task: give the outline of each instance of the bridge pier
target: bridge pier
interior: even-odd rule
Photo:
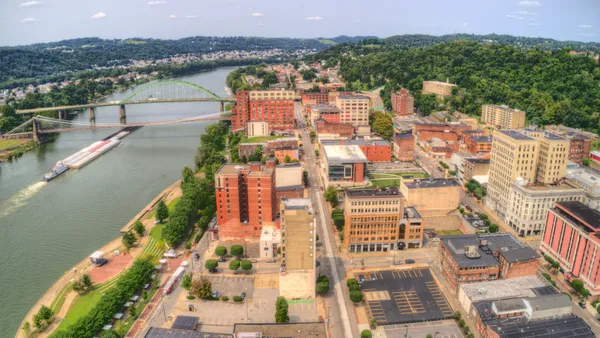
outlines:
[[[96,117],[95,116],[96,108],[94,107],[90,107],[88,108],[89,116],[89,121],[91,122],[95,122]]]
[[[33,130],[32,134],[33,138],[33,139],[36,143],[40,143],[40,140],[38,127],[38,123],[37,119],[34,118],[32,122]]]
[[[67,119],[68,115],[67,111],[63,110],[61,110],[57,113],[59,113],[59,119],[64,120],[62,119]]]
[[[224,112],[225,108],[225,103],[222,101],[220,101],[220,112]]]
[[[121,123],[124,124],[126,123],[126,109],[124,104],[121,104],[119,107],[119,118]]]

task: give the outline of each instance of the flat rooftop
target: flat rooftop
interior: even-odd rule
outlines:
[[[535,140],[534,139],[523,134],[517,131],[513,130],[499,130],[498,132],[510,137],[516,140],[531,141]]]
[[[463,134],[468,134],[483,133],[483,130],[479,129],[474,129],[476,130],[465,130],[464,129]]]
[[[260,333],[263,335],[255,337],[276,337],[295,338],[318,337],[326,337],[327,333],[326,330],[325,323],[321,322],[311,322],[307,323],[284,323],[262,324],[234,324],[233,332],[238,338],[240,333]]]
[[[566,139],[556,134],[549,132],[544,132],[543,137],[549,140],[566,140]]]
[[[217,171],[216,175],[227,175],[238,174],[240,171],[245,170],[249,170],[250,166],[251,165],[245,164],[225,164]]]
[[[152,327],[144,337],[147,338],[233,338],[233,334],[215,333],[210,333],[190,330],[170,329]]]
[[[418,179],[411,182],[403,182],[404,185],[409,189],[431,188],[448,187],[452,187],[456,186],[460,187],[460,184],[456,180],[452,179]]]
[[[322,140],[320,143],[323,145],[339,145],[343,143],[343,145],[347,145],[368,146],[390,146],[390,142],[380,139],[358,139],[354,140]]]
[[[369,97],[362,95],[339,95],[338,97],[343,100],[346,99],[369,99]]]
[[[461,284],[460,287],[466,296],[470,298],[474,302],[485,300],[490,300],[507,298],[532,297],[539,293],[535,290],[541,290],[547,287],[546,283],[536,276],[523,276],[525,277],[520,277],[472,283]],[[553,287],[552,289],[556,294],[557,292]]]
[[[318,111],[320,113],[333,113],[331,112],[338,113],[342,111],[338,108],[334,106],[312,106],[312,108],[314,111]]]
[[[587,167],[580,167],[582,168],[569,169],[567,170],[566,177],[568,180],[574,182],[583,187],[585,190],[600,193],[600,171]]]
[[[595,336],[588,324],[582,319],[574,315],[568,315],[558,318],[551,318],[528,321],[522,317],[515,317],[504,319],[495,319],[485,323],[501,338],[520,338],[525,337],[548,338],[562,338],[566,337],[573,338],[591,338]]]
[[[564,201],[562,202],[556,202],[560,207],[568,212],[583,222],[588,224],[595,229],[600,229],[600,211],[593,209],[582,203],[578,201]]]
[[[403,196],[399,191],[398,187],[389,187],[385,189],[368,188],[370,189],[346,189],[345,193],[348,198],[364,198],[375,197],[373,198],[388,197],[399,198]]]
[[[467,161],[471,163],[478,164],[490,164],[490,159],[472,158],[466,158],[465,161]]]
[[[414,137],[411,132],[404,132],[402,133],[395,133],[395,136],[393,137],[400,139],[410,139],[414,138]]]
[[[492,136],[474,136],[470,138],[472,139],[470,140],[476,141],[474,142],[479,142],[483,143],[484,142],[491,143],[493,138]]]
[[[330,164],[357,163],[367,163],[368,161],[366,157],[361,150],[358,145],[323,145],[323,151],[327,161]]]
[[[467,235],[445,236],[440,238],[443,243],[455,260],[459,267],[476,267],[499,266],[498,259],[493,255],[496,252],[510,262],[515,262],[536,259],[540,257],[533,248],[524,245],[510,234],[505,233],[503,234],[481,234]],[[474,246],[476,252],[472,255],[467,256],[465,247]]]
[[[281,199],[281,203],[285,204],[286,209],[295,209],[297,210],[308,209],[312,208],[312,203],[310,199],[306,198],[287,198],[285,197]]]

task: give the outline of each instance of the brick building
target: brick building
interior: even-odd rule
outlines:
[[[423,222],[421,217],[415,209],[405,207],[406,202],[397,187],[390,187],[384,190],[378,189],[345,189],[344,210],[345,218],[343,246],[351,252],[386,252],[392,250],[402,250],[406,248],[421,248],[423,239]]]
[[[243,239],[260,237],[261,228],[263,224],[273,224],[277,215],[275,160],[271,159],[263,166],[259,163],[252,163],[248,165],[226,164],[221,167],[215,175],[215,189],[217,213],[217,219],[221,238],[230,238]]]
[[[534,249],[521,243],[510,234],[503,233],[501,234],[482,234],[446,236],[440,238],[439,253],[441,268],[450,289],[454,292],[458,292],[460,283],[467,283],[532,275],[536,275],[540,262],[540,255],[536,253]]]
[[[414,97],[410,94],[408,90],[402,89],[397,92],[391,94],[392,111],[399,116],[408,116],[414,114]]]
[[[239,144],[238,145],[238,150],[239,158],[241,158],[245,156],[247,159],[251,157],[250,156],[254,154],[259,147],[262,147],[262,154],[267,153],[266,149],[267,147],[267,143],[241,143]]]
[[[412,162],[414,159],[414,154],[415,142],[414,137],[411,132],[405,132],[403,133],[395,133],[393,139],[393,151],[394,155],[398,161],[408,162]]]
[[[321,119],[331,123],[341,123],[341,110],[334,106],[307,106],[307,112],[309,115],[309,117],[313,124],[318,120]]]
[[[351,124],[338,123],[334,123],[328,122],[322,119],[318,119],[320,120],[315,121],[316,129],[317,134],[338,134],[340,138],[351,139],[354,133],[354,128]]]
[[[541,251],[559,262],[567,277],[581,279],[591,295],[596,297],[600,295],[600,211],[593,209],[578,201],[565,201],[563,202],[556,202],[553,208],[549,209],[540,247]]]
[[[466,150],[472,154],[488,153],[491,151],[492,143],[492,136],[469,136],[468,139],[468,143],[466,143]]]
[[[328,94],[326,93],[318,93],[312,92],[310,93],[306,93],[302,94],[302,105],[316,104],[317,105],[323,105],[328,103]]]
[[[369,162],[390,162],[392,154],[392,145],[388,141],[382,140],[325,140],[320,143],[323,145],[357,145],[366,157]]]
[[[267,147],[270,152],[271,152],[277,149],[290,148],[292,148],[297,149],[299,145],[298,139],[295,137],[286,137],[282,138],[271,140],[267,142]]]
[[[281,163],[285,163],[285,159],[288,155],[291,161],[295,160],[299,160],[299,150],[296,148],[291,148],[287,147],[289,148],[281,148],[274,150],[274,157],[278,159],[280,164]]]
[[[583,135],[578,134],[574,133],[567,133],[562,136],[570,141],[570,146],[568,158],[571,161],[581,165],[583,158],[588,158],[590,155],[590,151],[591,139]]]
[[[232,110],[231,120],[232,124],[232,130],[240,130],[244,128],[247,121],[262,121],[267,122],[271,130],[290,130],[294,129],[294,92],[282,90],[270,90],[268,91],[240,91],[236,92],[236,102],[235,106]]]

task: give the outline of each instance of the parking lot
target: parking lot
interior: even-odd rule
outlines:
[[[208,275],[204,278],[212,283],[212,290],[218,292],[219,297],[223,296],[227,296],[232,300],[232,296],[241,295],[242,292],[246,292],[246,298],[252,299],[254,288],[254,277],[250,276],[238,277],[234,277],[216,276]]]
[[[357,274],[357,278],[360,282],[367,308],[371,315],[378,325],[406,323],[439,320],[453,317],[453,312],[432,275],[430,270],[426,268],[409,269],[367,272]]]

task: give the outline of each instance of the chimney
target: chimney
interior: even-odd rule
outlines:
[[[252,162],[250,165],[250,170],[253,171],[260,171],[260,162]]]
[[[271,168],[274,169],[276,165],[276,161],[275,158],[270,158],[266,160],[266,166],[267,168]]]

